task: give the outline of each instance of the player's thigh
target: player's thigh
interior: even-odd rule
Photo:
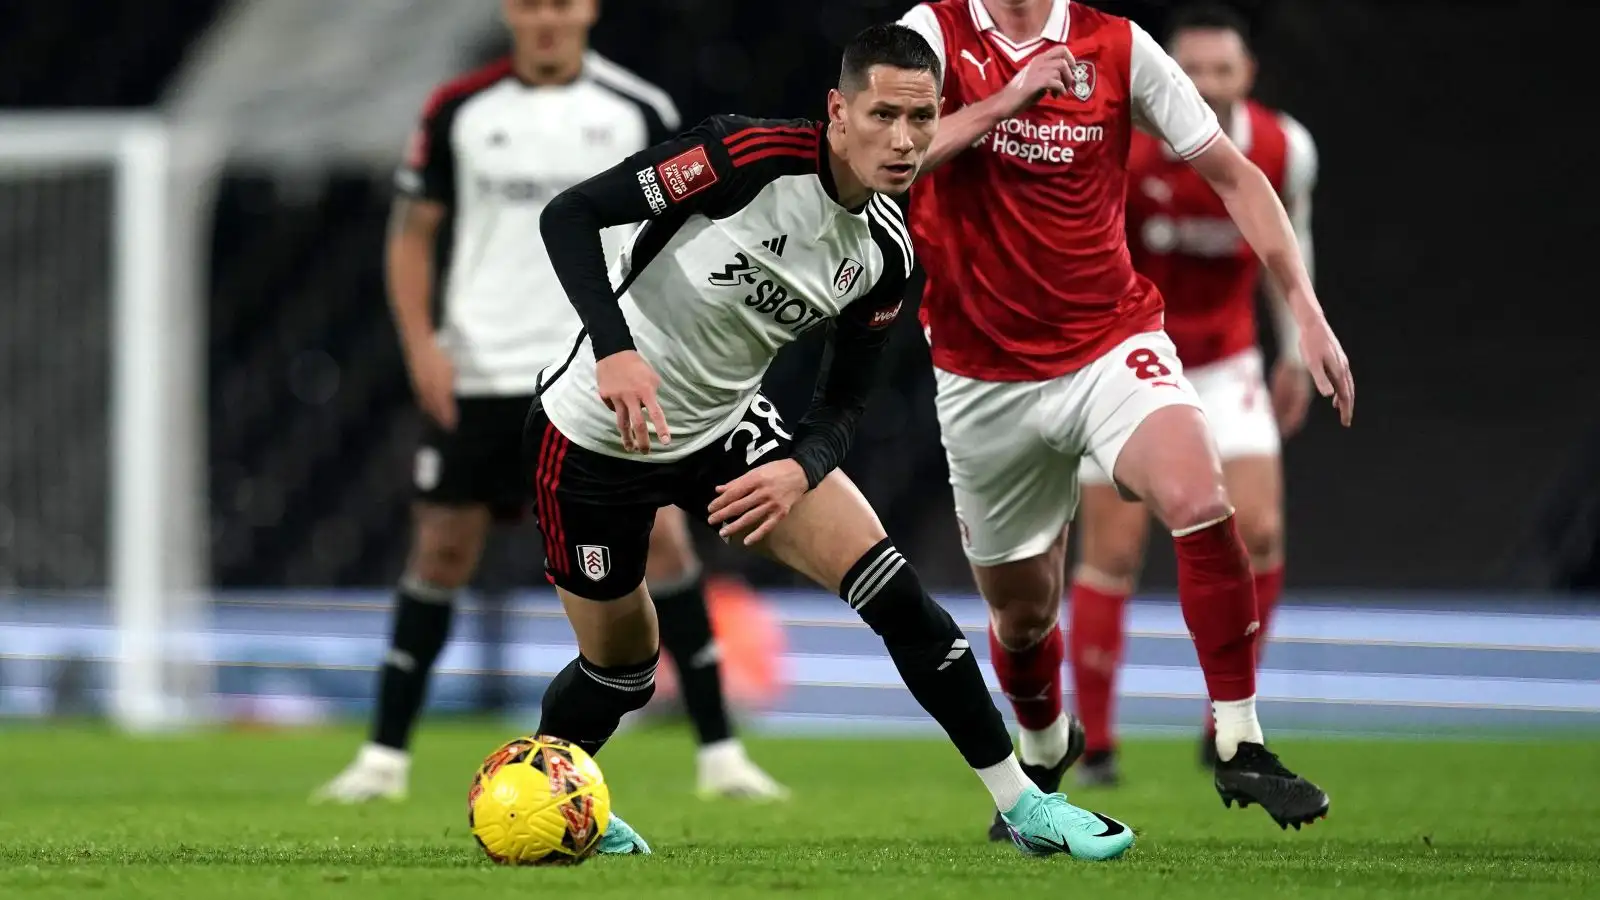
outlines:
[[[1058,541],[1077,503],[1077,461],[1046,443],[1040,427],[1040,384],[984,382],[936,370],[937,409],[964,551],[974,568],[991,568],[1045,556]]]
[[[420,569],[461,572],[461,582],[467,580],[481,555],[491,524],[490,509],[482,504],[466,503],[451,505],[418,500],[412,503],[413,536],[408,564],[411,574],[439,583]]]
[[[1282,504],[1281,439],[1265,378],[1263,359],[1258,349],[1250,349],[1207,365],[1193,368],[1187,373],[1203,405],[1222,464],[1225,486],[1235,509],[1240,532],[1256,562],[1272,564],[1281,553]]]
[[[1235,459],[1259,457],[1277,458],[1281,451],[1281,439],[1264,373],[1263,361],[1259,350],[1251,349],[1203,366],[1192,368],[1185,373],[1199,398],[1212,432],[1219,455],[1224,462]]]
[[[1185,527],[1195,515],[1208,513],[1226,504],[1220,462],[1197,392],[1185,376],[1170,338],[1160,331],[1134,335],[1085,369],[1085,449],[1102,469],[1109,472],[1126,498],[1143,500],[1157,518],[1173,528]]]
[[[529,395],[470,399],[475,412],[472,438],[479,448],[476,453],[478,499],[487,505],[494,520],[503,523],[518,523],[529,513],[533,478],[523,451],[523,431],[535,397]],[[465,414],[458,403],[458,411],[466,425]]]
[[[835,470],[796,503],[785,518],[758,544],[757,549],[831,592],[838,592],[848,571],[874,546],[888,536],[875,512],[856,486],[843,472]]]
[[[667,506],[657,510],[649,541],[649,555],[646,573],[647,582],[659,585],[683,578],[699,566],[685,512],[676,506]]]
[[[492,518],[477,472],[485,445],[476,435],[444,430],[429,420],[425,425],[413,462],[412,539],[407,564],[407,575],[443,587],[459,587],[469,581],[481,555]]]
[[[1085,457],[1080,473],[1081,484],[1079,509],[1074,522],[1078,543],[1076,578],[1106,590],[1131,590],[1141,570],[1147,541],[1149,513],[1141,502],[1125,500],[1109,476],[1089,457]]]
[[[540,411],[530,418],[530,430],[539,434],[527,447],[533,459],[534,509],[544,546],[546,576],[551,583],[571,595],[593,601],[608,601],[622,598],[640,587],[644,580],[651,532],[657,509],[668,502],[660,489],[673,475],[672,463],[655,463],[611,457],[574,445]]]

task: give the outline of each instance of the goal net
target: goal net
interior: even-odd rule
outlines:
[[[189,721],[206,692],[200,627],[205,605],[203,402],[204,222],[220,158],[202,133],[141,116],[0,115],[0,376],[7,388],[0,410],[0,624],[0,712],[46,712],[66,680],[77,684],[77,694],[131,730],[157,729]],[[75,665],[76,681],[62,673]]]

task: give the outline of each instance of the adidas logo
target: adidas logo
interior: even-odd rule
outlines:
[[[761,245],[773,253],[777,256],[781,257],[787,242],[787,234],[778,237],[762,241]]]

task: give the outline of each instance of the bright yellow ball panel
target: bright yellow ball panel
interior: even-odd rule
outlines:
[[[576,746],[549,737],[531,737],[509,742],[489,756],[476,775],[469,797],[469,820],[473,834],[490,858],[502,864],[523,865],[575,864],[592,855],[609,822],[610,797],[603,775],[592,757]]]

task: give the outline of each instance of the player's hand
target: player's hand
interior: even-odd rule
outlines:
[[[1021,71],[1013,79],[1005,89],[1013,100],[1015,111],[1021,111],[1036,103],[1046,94],[1061,96],[1067,92],[1073,81],[1072,72],[1077,60],[1064,46],[1056,46],[1037,56]]]
[[[1286,438],[1294,435],[1301,429],[1308,414],[1312,396],[1312,380],[1304,365],[1293,359],[1279,359],[1274,367],[1270,384],[1270,395],[1275,417],[1281,435]]]
[[[716,486],[717,496],[709,506],[709,524],[719,530],[719,535],[725,539],[744,531],[743,543],[748,547],[763,539],[786,517],[793,506],[809,489],[808,479],[802,467],[792,459],[783,459],[762,465],[744,474],[727,484]]]
[[[1300,323],[1301,336],[1300,340],[1301,356],[1319,394],[1324,397],[1332,397],[1342,424],[1348,428],[1353,419],[1354,385],[1349,361],[1338,340],[1324,317],[1319,314],[1313,321]]]
[[[450,359],[435,342],[429,341],[407,353],[407,366],[420,409],[443,429],[453,431],[457,423],[457,410],[454,388],[454,370]]]
[[[660,444],[667,445],[671,440],[670,432],[657,398],[660,377],[636,350],[628,350],[610,354],[596,363],[596,377],[599,396],[615,414],[624,451],[645,454],[650,452],[649,424],[653,424]]]

